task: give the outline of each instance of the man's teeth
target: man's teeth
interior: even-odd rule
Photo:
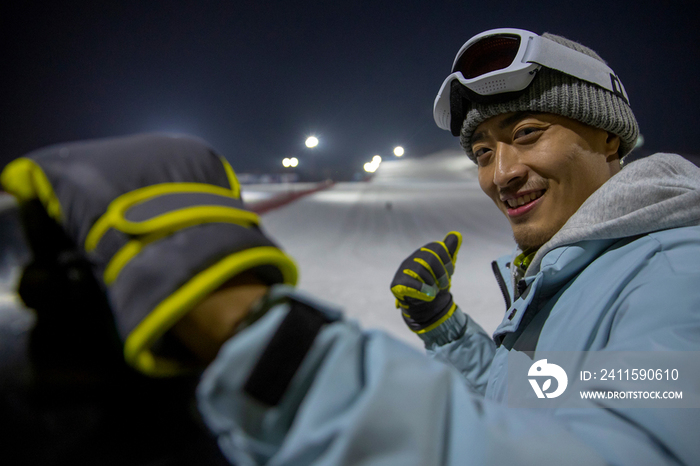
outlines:
[[[543,193],[543,191],[535,191],[537,192],[532,192],[519,197],[514,199],[509,199],[506,201],[509,207],[512,208],[518,207],[530,202],[540,197]]]

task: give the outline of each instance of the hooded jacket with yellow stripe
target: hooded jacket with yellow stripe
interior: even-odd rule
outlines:
[[[157,355],[153,348],[168,329],[207,295],[231,278],[246,270],[252,270],[267,283],[295,284],[297,277],[295,263],[261,232],[258,215],[245,209],[240,194],[240,186],[229,163],[202,141],[193,138],[154,134],[142,135],[60,144],[35,151],[10,163],[0,175],[2,186],[23,204],[40,201],[50,217],[60,224],[70,238],[88,259],[97,278],[105,287],[117,330],[123,342],[125,361],[148,375],[161,376],[175,374],[183,369],[177,361]]]

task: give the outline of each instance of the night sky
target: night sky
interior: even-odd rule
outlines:
[[[435,126],[432,116],[432,103],[459,47],[473,34],[495,27],[515,27],[559,34],[589,46],[605,58],[624,83],[646,142],[639,155],[660,151],[700,154],[697,124],[700,90],[698,7],[695,2],[608,1],[604,2],[368,1],[313,2],[309,1],[141,1],[41,2],[5,2],[0,9],[0,32],[2,39],[2,73],[0,127],[0,166],[32,149],[57,142],[156,131],[187,133],[204,138],[230,160],[237,172],[282,172],[282,157],[298,156],[302,168],[342,180],[359,171],[375,153],[390,159],[394,145],[405,146],[407,157],[416,157],[447,148],[458,148],[458,140]],[[316,135],[322,143],[312,152],[303,145],[307,135]]]

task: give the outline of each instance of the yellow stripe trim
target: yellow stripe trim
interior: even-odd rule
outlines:
[[[165,213],[142,222],[134,222],[122,219],[112,226],[126,234],[139,235],[166,230],[172,232],[193,225],[211,222],[219,222],[234,223],[246,226],[254,225],[259,223],[259,218],[257,214],[245,210],[224,206],[193,206]]]
[[[430,266],[427,262],[420,258],[414,258],[413,260],[418,263],[422,265],[432,276],[436,285],[437,285],[438,281],[438,280],[435,274]]]
[[[421,283],[425,283],[423,279],[414,271],[410,269],[404,269],[403,272],[404,274],[408,275],[413,278],[421,282]]]
[[[34,161],[28,158],[22,157],[13,161],[5,167],[0,175],[0,183],[7,192],[13,195],[21,202],[25,202],[34,199],[39,199],[42,204],[51,218],[52,218],[61,224],[63,216],[61,206],[52,186],[42,168]]]
[[[229,163],[225,158],[220,156],[220,160],[221,160],[225,170],[231,189],[235,198],[240,198],[240,194],[241,188],[234,171],[232,167]]]
[[[143,247],[146,243],[141,240],[132,240],[125,245],[112,257],[107,265],[103,274],[103,280],[106,285],[111,285],[116,279],[121,271],[128,263],[132,259],[139,254]]]
[[[122,270],[135,256],[139,254],[144,247],[149,244],[156,241],[169,234],[168,232],[158,232],[158,233],[131,240],[128,242],[114,254],[108,263],[103,274],[104,283],[109,286],[115,281]]]
[[[152,233],[159,229],[166,228],[172,231],[178,228],[177,223],[187,223],[197,216],[201,219],[200,224],[209,221],[232,221],[238,219],[233,223],[259,224],[259,216],[249,211],[222,206],[190,207],[165,214],[143,222],[130,222],[123,217],[126,210],[134,205],[162,195],[177,193],[205,193],[234,198],[238,198],[234,191],[221,187],[199,183],[163,183],[137,189],[122,195],[111,202],[106,211],[93,225],[88,234],[85,241],[85,250],[89,252],[95,249],[103,236],[111,228],[115,228],[128,234],[139,234]],[[203,219],[203,215],[209,216],[213,219]]]
[[[236,212],[223,212],[224,216],[217,216],[212,210],[211,215],[207,215],[207,207],[187,208],[197,210],[190,213],[189,218],[184,210],[172,212],[166,215],[172,216],[171,221],[166,222],[167,218],[162,219],[164,223],[162,228],[154,228],[155,232],[148,235],[133,239],[128,242],[113,255],[106,267],[103,276],[104,283],[109,286],[115,281],[121,271],[145,246],[179,230],[209,222],[233,223],[245,226],[258,223],[258,216],[247,211],[229,208],[225,208]],[[244,219],[240,219],[240,211],[246,214]],[[182,219],[176,216],[182,214]]]
[[[461,233],[457,231],[450,231],[445,237],[443,241],[443,246],[444,244],[445,239],[451,235],[455,235],[458,239],[458,243],[455,249],[454,254],[451,258],[454,267],[455,265],[456,267],[457,256],[462,244],[463,238]],[[446,250],[447,248],[445,244]],[[448,250],[448,254],[449,256],[449,252]]]
[[[452,260],[452,256],[451,256],[447,247],[444,241],[437,241],[436,243],[442,246],[444,249],[448,257]]]
[[[451,278],[442,260],[439,255],[435,252],[427,248],[422,248],[419,250],[428,252],[435,256],[443,267],[443,269],[448,280],[448,284],[446,288],[442,289],[449,289],[451,286]],[[450,257],[445,244],[441,242],[436,242],[444,247],[447,252],[448,257]],[[439,281],[433,272],[433,276],[435,279],[435,283],[439,288]],[[432,269],[430,269],[432,274]]]
[[[420,250],[428,252],[434,255],[440,262],[442,265],[443,261],[442,260],[436,252],[432,250],[427,248],[421,247]],[[446,250],[446,246],[443,244],[442,244],[445,248]],[[436,243],[441,244],[440,242],[436,242]],[[448,255],[449,257],[449,252]]]
[[[418,334],[423,334],[428,332],[436,328],[442,324],[452,316],[457,308],[456,303],[453,303],[449,311],[442,317],[437,321],[424,329],[414,332]]]
[[[172,362],[155,356],[150,350],[152,345],[185,314],[209,294],[218,288],[229,279],[248,269],[262,265],[273,265],[280,269],[283,275],[284,284],[295,285],[297,281],[297,269],[292,259],[277,248],[271,247],[259,247],[245,250],[227,257],[196,275],[156,306],[136,328],[127,337],[124,348],[124,355],[127,362],[145,374],[153,376],[172,376],[185,369]]]
[[[432,297],[413,288],[402,285],[396,285],[390,289],[395,297],[403,299],[407,297],[418,299],[425,302],[432,302],[435,298],[434,296]]]

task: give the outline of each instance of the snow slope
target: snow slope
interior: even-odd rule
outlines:
[[[356,319],[366,328],[380,328],[416,346],[421,346],[420,342],[405,326],[394,304],[389,285],[398,266],[406,256],[427,242],[441,239],[451,230],[460,231],[464,237],[453,280],[453,293],[458,304],[490,333],[501,321],[506,306],[492,274],[490,262],[498,256],[509,253],[514,248],[510,230],[506,220],[479,188],[474,165],[460,152],[448,151],[418,160],[398,160],[383,163],[371,181],[359,183],[339,183],[328,189],[309,195],[286,206],[262,215],[263,227],[288,252],[296,259],[300,270],[299,288],[343,307],[347,316]],[[265,190],[264,186],[244,187],[244,199],[253,199]]]

